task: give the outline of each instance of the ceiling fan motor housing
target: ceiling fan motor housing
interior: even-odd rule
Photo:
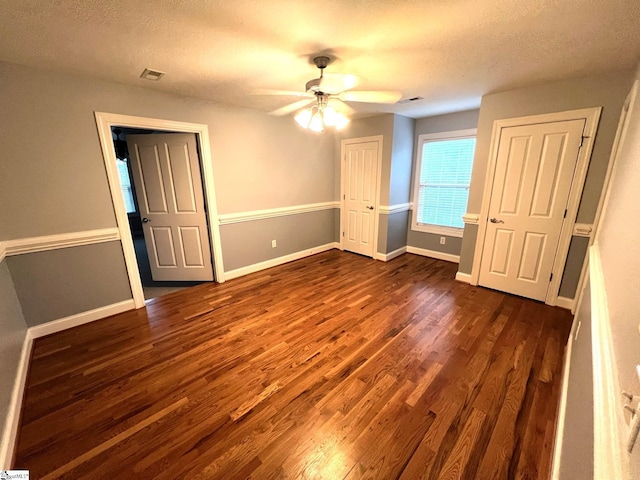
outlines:
[[[331,60],[328,56],[319,56],[312,59],[317,68],[321,70],[321,74],[319,78],[314,79],[307,82],[305,89],[307,93],[323,93],[321,90],[321,85],[323,78],[323,70],[327,67]]]
[[[326,68],[330,62],[331,61],[329,57],[325,56],[318,56],[313,59],[314,64],[318,67],[316,68],[322,69]]]

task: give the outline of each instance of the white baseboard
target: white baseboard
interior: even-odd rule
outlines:
[[[451,262],[455,263],[459,263],[460,259],[459,255],[454,255],[436,251],[410,246],[406,246],[406,252],[424,256],[434,258]]]
[[[384,261],[389,261],[407,252],[407,248],[406,246],[395,250],[389,253],[385,254],[380,253],[376,253],[376,259]]]
[[[0,442],[0,470],[11,468],[11,464],[16,443],[24,392],[33,342],[29,330],[27,330],[23,343],[20,359],[14,382],[14,383]]]
[[[330,250],[339,248],[339,243],[335,242],[327,244],[272,259],[243,267],[225,272],[225,279],[229,280],[253,273],[263,270],[286,263],[304,258],[308,256]]]
[[[555,301],[555,306],[570,310],[574,313],[575,304],[575,300],[573,299],[568,298],[564,297],[557,297]]]
[[[455,280],[465,283],[470,284],[471,284],[471,274],[467,274],[459,271],[456,273]]]
[[[15,446],[25,388],[34,339],[44,336],[130,310],[135,308],[134,301],[131,299],[102,307],[28,328],[25,335],[20,360],[16,374],[9,406],[0,444],[0,469],[10,469]]]
[[[41,337],[84,324],[126,311],[135,309],[134,299],[130,299],[124,301],[102,307],[77,314],[35,326],[28,329],[32,339]]]

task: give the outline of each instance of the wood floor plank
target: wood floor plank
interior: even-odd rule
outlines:
[[[28,378],[14,466],[29,469],[33,478],[154,478],[160,479],[379,478],[546,478],[549,468],[564,351],[571,324],[571,313],[544,304],[455,281],[456,264],[408,254],[385,263],[334,250],[220,284],[207,283],[149,301],[145,309],[125,313],[36,340]]]

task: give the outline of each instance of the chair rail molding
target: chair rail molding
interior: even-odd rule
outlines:
[[[412,203],[408,202],[408,203],[397,204],[393,205],[380,205],[379,210],[380,214],[392,215],[393,214],[411,210],[412,208]]]
[[[463,214],[462,219],[465,224],[479,224],[480,215],[475,213],[467,213]]]
[[[573,236],[585,237],[590,238],[592,234],[593,230],[593,225],[591,224],[587,224],[577,223],[575,224],[574,225],[573,232]]]
[[[119,229],[115,228],[110,228],[51,235],[16,239],[4,241],[0,247],[0,260],[6,256],[34,253],[58,249],[120,240]]]
[[[340,208],[340,202],[336,201],[324,202],[286,207],[240,212],[236,213],[222,214],[218,215],[220,225],[252,221],[278,217],[312,212]]]

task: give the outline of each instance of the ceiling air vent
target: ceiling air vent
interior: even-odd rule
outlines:
[[[145,68],[140,77],[141,78],[150,80],[157,81],[162,77],[164,76],[165,72],[158,71]]]
[[[414,97],[402,99],[397,102],[399,104],[403,104],[417,101],[423,99],[423,97],[417,96],[415,97]]]

